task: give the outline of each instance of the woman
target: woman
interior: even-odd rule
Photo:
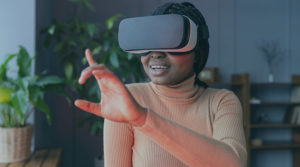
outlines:
[[[92,75],[96,77],[102,94],[100,103],[93,103],[83,100],[76,100],[74,105],[86,111],[105,118],[104,133],[104,155],[106,167],[129,167],[133,166],[140,167],[176,167],[191,166],[195,167],[208,166],[216,167],[223,166],[229,167],[244,166],[246,162],[246,152],[242,118],[242,110],[238,99],[232,92],[222,89],[221,90],[209,88],[196,77],[204,67],[208,56],[208,39],[198,38],[197,45],[191,52],[176,54],[165,52],[152,51],[140,58],[147,76],[151,79],[151,83],[140,83],[125,85],[111,72],[102,64],[96,64],[89,50],[86,51],[86,56],[90,66],[84,69],[78,83],[83,84]],[[202,15],[191,3],[167,3],[156,9],[152,15],[159,15],[172,13],[187,16],[199,26],[206,27],[205,21]],[[205,33],[202,29],[198,29],[198,35]]]

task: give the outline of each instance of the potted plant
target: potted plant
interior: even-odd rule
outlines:
[[[274,73],[275,67],[278,68],[278,65],[275,63],[281,62],[284,54],[284,50],[283,49],[279,47],[279,45],[278,41],[272,40],[274,41],[268,41],[262,40],[259,46],[258,45],[258,50],[260,51],[263,58],[266,61],[268,69],[268,82],[274,82]]]
[[[63,95],[63,79],[56,76],[44,76],[32,75],[32,59],[24,47],[20,46],[19,52],[8,56],[0,66],[0,162],[12,162],[25,160],[30,157],[31,140],[33,129],[33,125],[28,123],[29,116],[33,113],[35,108],[45,113],[49,124],[51,123],[51,117],[49,108],[43,99],[44,92],[54,90]],[[10,71],[10,78],[7,74],[9,70],[8,65],[13,59],[16,59],[18,69],[15,71]]]
[[[141,81],[145,79],[140,61],[140,57],[135,56],[132,54],[122,51],[119,46],[117,37],[118,31],[115,25],[123,16],[119,14],[112,16],[106,20],[105,24],[93,23],[85,22],[81,17],[81,13],[84,8],[94,12],[94,5],[88,0],[74,0],[70,1],[75,5],[77,13],[69,22],[59,22],[55,21],[41,32],[44,37],[44,45],[47,49],[53,46],[53,50],[57,53],[61,64],[64,68],[64,77],[68,82],[71,89],[81,98],[95,101],[100,100],[101,96],[97,83],[92,80],[88,80],[86,84],[82,85],[78,85],[78,79],[81,71],[87,64],[84,54],[85,49],[90,48],[94,57],[96,62],[105,64],[109,69],[119,76],[122,81],[126,83],[137,81]],[[103,130],[103,119],[88,113],[83,113],[86,115],[78,121],[80,127],[88,124],[89,130],[91,135],[98,135]],[[96,159],[102,159],[102,156]]]

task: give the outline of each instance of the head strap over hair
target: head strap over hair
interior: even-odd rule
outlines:
[[[157,15],[162,13],[168,10],[174,3],[170,2],[166,3],[159,8],[158,8],[154,11],[153,11],[152,15]]]

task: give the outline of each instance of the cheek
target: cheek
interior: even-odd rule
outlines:
[[[188,56],[183,56],[173,57],[172,60],[173,64],[177,66],[178,68],[183,69],[185,70],[183,71],[185,71],[189,70],[187,71],[193,70],[194,62],[194,57],[190,55],[186,55]]]
[[[149,60],[148,56],[141,56],[141,62],[144,68],[147,67],[148,62]]]

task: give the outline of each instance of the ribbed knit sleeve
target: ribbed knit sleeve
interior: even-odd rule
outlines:
[[[105,120],[104,127],[104,159],[105,167],[132,167],[132,148],[134,139],[133,138],[133,134],[131,125],[123,123],[118,123],[107,120]]]
[[[242,108],[240,103],[238,99],[232,92],[225,90],[220,90],[213,100],[214,105],[213,111],[215,111],[214,115],[213,126],[213,138],[225,143],[231,147],[240,161],[244,163],[243,165],[246,166],[247,159],[246,147],[245,149],[246,144],[243,127],[243,123]]]
[[[228,91],[219,91],[213,98],[211,101],[211,109],[214,105],[216,110],[214,114],[213,125],[213,136],[211,137],[195,132],[161,116],[154,111],[148,110],[147,117],[145,124],[138,129],[156,143],[187,165],[193,167],[206,167],[204,166],[217,167],[223,166],[230,167],[242,167],[246,161],[245,141],[242,120],[242,112],[240,104],[237,98],[233,94]]]

